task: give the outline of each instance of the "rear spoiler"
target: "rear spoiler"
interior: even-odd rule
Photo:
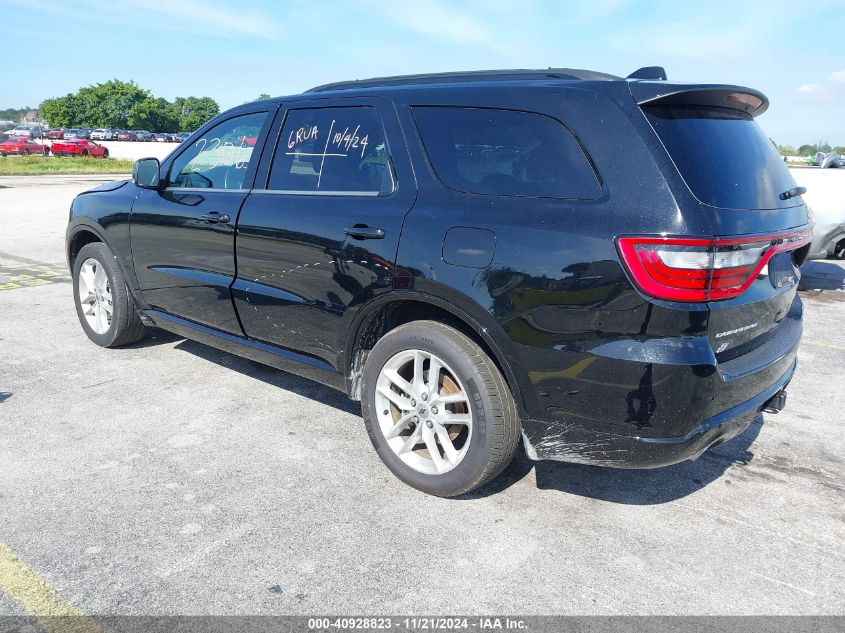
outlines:
[[[754,117],[758,116],[768,109],[769,102],[767,97],[759,91],[745,87],[729,85],[699,84],[668,84],[663,81],[629,81],[629,90],[639,106],[665,106],[684,105],[707,106],[729,108],[745,112]]]

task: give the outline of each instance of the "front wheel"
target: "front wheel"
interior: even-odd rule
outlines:
[[[85,333],[95,343],[103,347],[118,347],[136,342],[145,337],[146,329],[136,311],[133,300],[125,283],[122,272],[109,248],[104,243],[96,242],[85,245],[79,252],[74,263],[73,276],[74,298],[78,317]]]
[[[514,401],[504,379],[495,364],[473,340],[455,329],[435,321],[418,321],[399,326],[380,339],[368,356],[363,373],[362,411],[369,437],[383,462],[402,481],[429,494],[450,497],[466,493],[495,478],[511,461],[519,443],[520,426]]]

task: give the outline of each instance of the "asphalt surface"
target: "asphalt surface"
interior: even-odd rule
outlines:
[[[497,482],[463,499],[445,500],[426,496],[400,483],[383,467],[369,444],[357,405],[325,387],[156,330],[142,344],[110,351],[88,342],[77,321],[63,263],[63,235],[71,198],[97,182],[96,176],[0,179],[0,282],[21,286],[0,291],[0,542],[62,598],[88,614],[321,614],[325,613],[702,614],[842,614],[845,609],[845,553],[843,549],[843,363],[845,359],[845,266],[836,262],[817,262],[804,273],[805,337],[786,409],[692,462],[653,471],[627,471],[518,459]],[[26,614],[19,592],[11,591],[0,567],[0,614]]]

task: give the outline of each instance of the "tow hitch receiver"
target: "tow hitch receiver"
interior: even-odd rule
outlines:
[[[777,413],[784,409],[786,405],[787,391],[782,390],[777,393],[769,400],[768,400],[764,406],[763,411],[767,413]]]

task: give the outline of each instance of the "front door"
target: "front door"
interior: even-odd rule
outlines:
[[[247,196],[256,168],[252,157],[263,127],[270,124],[268,113],[263,111],[237,115],[210,128],[173,159],[164,163],[165,180],[160,190],[143,190],[134,203],[130,223],[131,244],[135,270],[144,302],[151,308],[231,333],[242,335],[232,302],[229,288],[235,276],[234,237],[238,212]]]
[[[413,203],[416,190],[394,107],[387,99],[346,99],[291,103],[281,123],[266,188],[257,185],[242,208],[237,231],[238,274],[232,293],[247,336],[321,359],[337,367],[350,310],[391,288],[394,264],[403,218]]]

